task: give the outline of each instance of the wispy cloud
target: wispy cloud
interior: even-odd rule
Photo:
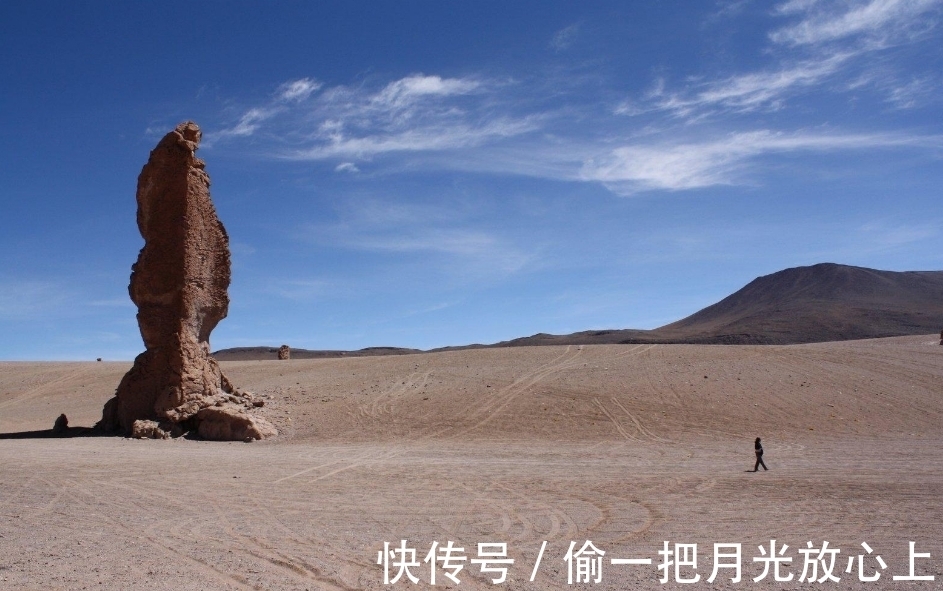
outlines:
[[[603,157],[588,161],[583,167],[582,178],[603,183],[613,191],[626,195],[653,190],[680,190],[747,182],[747,166],[760,156],[773,153],[815,152],[830,152],[879,148],[883,149],[912,147],[943,149],[943,137],[919,137],[883,134],[778,133],[766,130],[752,132],[734,133],[722,138],[695,143],[640,145],[620,147]]]
[[[467,94],[479,88],[480,82],[473,79],[444,79],[439,76],[428,76],[420,74],[414,74],[390,83],[378,93],[370,97],[370,103],[377,106],[382,110],[401,109],[411,106],[423,98],[432,97],[444,97]]]
[[[523,134],[538,128],[536,117],[515,118],[506,113],[494,114],[488,107],[490,97],[488,84],[475,78],[446,78],[416,74],[389,83],[377,91],[347,87],[336,87],[324,92],[304,118],[309,131],[300,138],[297,146],[282,152],[283,157],[300,160],[318,160],[341,159],[346,162],[367,160],[379,154],[403,152],[440,151],[479,145],[494,140]]]
[[[718,0],[716,3],[717,9],[707,18],[711,22],[738,16],[744,9],[752,0]]]
[[[387,203],[374,200],[360,202],[349,202],[341,209],[339,222],[331,224],[307,224],[302,226],[296,235],[299,240],[329,244],[334,248],[371,252],[382,255],[411,255],[426,266],[436,265],[452,274],[469,276],[475,278],[486,276],[504,276],[519,272],[535,260],[535,252],[521,247],[514,241],[478,226],[457,208],[424,205]]]
[[[791,0],[774,7],[773,16],[799,20],[775,30],[768,35],[772,44],[767,50],[776,63],[761,70],[705,80],[700,79],[681,90],[666,90],[663,79],[645,97],[625,101],[616,107],[615,113],[635,116],[655,112],[668,112],[674,116],[693,121],[722,113],[781,109],[791,97],[809,90],[832,92],[848,87],[840,84],[829,87],[827,83],[843,75],[864,56],[896,44],[918,41],[920,34],[935,28],[943,0],[878,0],[835,2],[812,0]],[[899,106],[916,104],[908,101],[891,99]]]
[[[852,54],[839,52],[824,60],[796,63],[791,69],[746,74],[703,84],[698,92],[686,97],[668,94],[658,80],[647,95],[661,108],[685,117],[686,137],[698,137],[697,141],[665,141],[665,127],[650,134],[610,125],[603,119],[586,119],[597,132],[594,138],[571,128],[564,133],[560,118],[543,111],[510,115],[512,99],[497,96],[497,87],[479,79],[413,75],[370,90],[343,86],[329,88],[292,109],[282,105],[289,130],[281,128],[280,145],[273,149],[280,157],[300,161],[332,161],[335,173],[359,173],[364,165],[375,167],[382,157],[398,156],[400,166],[419,170],[433,168],[511,174],[549,179],[600,183],[617,194],[630,195],[645,191],[673,191],[758,182],[761,155],[820,152],[825,153],[868,149],[941,148],[940,136],[905,133],[866,133],[786,131],[737,125],[741,129],[718,136],[713,132],[691,132],[690,124],[698,112],[729,110],[743,112],[776,107],[782,97],[800,88],[815,85],[843,67]],[[397,227],[374,225],[362,210],[326,231],[345,247],[382,252],[433,252],[474,258],[504,250],[504,269],[513,270],[527,263],[527,255],[517,256],[494,236],[447,223],[430,228],[420,223],[429,212],[413,213]],[[910,86],[902,85],[893,100],[903,104],[927,89],[921,78]],[[267,121],[253,109],[245,114],[245,126],[260,125]],[[393,212],[385,209],[382,218],[387,225]]]
[[[342,162],[335,167],[335,172],[340,172],[357,173],[361,171],[354,162]]]
[[[324,87],[312,77],[292,80],[278,86],[267,102],[245,110],[235,122],[215,135],[233,141],[256,134],[265,139],[256,143],[267,157],[318,163],[338,173],[371,175],[392,171],[456,170],[517,175],[556,180],[599,183],[618,194],[629,195],[644,191],[677,191],[711,186],[760,183],[764,155],[914,148],[939,149],[939,137],[910,129],[895,134],[882,125],[872,134],[857,128],[846,132],[814,116],[822,94],[847,93],[852,101],[870,91],[873,99],[900,110],[926,104],[939,84],[939,76],[914,70],[898,76],[893,52],[878,53],[892,40],[918,39],[900,34],[933,25],[933,13],[943,0],[848,0],[838,3],[821,0],[788,0],[765,14],[777,28],[761,39],[769,67],[708,77],[693,72],[683,88],[672,88],[663,76],[655,79],[649,89],[617,106],[591,98],[591,91],[546,97],[549,83],[532,79],[503,80],[482,75],[450,76],[416,73],[393,80],[368,79],[359,84]],[[450,226],[412,235],[409,223],[393,235],[361,224],[353,229],[361,248],[377,251],[421,252],[433,249],[456,256],[498,249],[493,237]],[[565,47],[579,31],[579,22],[556,32],[554,46]],[[738,18],[746,4],[735,1],[718,3],[726,18]],[[794,101],[807,109],[792,109]]]
[[[305,100],[314,92],[321,88],[322,84],[311,78],[304,78],[287,82],[279,86],[276,96],[279,101],[292,101],[297,102]]]
[[[218,137],[235,136],[250,136],[260,127],[262,123],[278,113],[278,109],[272,108],[254,108],[249,110],[241,116],[238,122],[232,127],[218,131],[215,135]]]
[[[789,15],[806,12],[820,3],[821,0],[789,0],[780,4],[774,8],[773,13],[780,15]]]
[[[501,119],[484,122],[478,125],[457,121],[447,123],[427,121],[419,123],[414,127],[396,125],[382,129],[376,129],[372,134],[350,133],[333,130],[314,146],[289,153],[284,157],[297,160],[322,160],[336,158],[368,159],[376,155],[394,152],[440,151],[481,145],[487,141],[521,135],[539,128],[538,117],[527,117],[519,120]]]
[[[939,80],[929,76],[917,77],[904,82],[888,85],[887,90],[887,102],[899,109],[909,109],[933,100],[938,100],[938,93],[942,85]]]
[[[802,15],[800,22],[778,29],[770,34],[770,39],[775,43],[791,45],[816,45],[856,36],[867,36],[871,41],[883,43],[902,35],[906,36],[925,29],[932,23],[927,20],[928,14],[941,6],[940,0],[871,0],[863,2],[821,2],[805,0],[792,0],[777,7],[776,12],[782,15]]]
[[[266,122],[287,110],[290,104],[303,102],[321,87],[321,83],[311,78],[303,78],[285,82],[277,88],[272,98],[264,105],[250,108],[243,112],[236,122],[230,126],[204,133],[203,147],[213,146],[217,141],[235,137],[246,137],[251,136]]]
[[[25,320],[40,317],[54,317],[67,308],[70,298],[62,286],[54,282],[46,281],[11,279],[0,281],[0,319],[7,320]]]
[[[130,298],[126,297],[124,298],[118,298],[95,300],[88,302],[87,306],[110,308],[114,307],[117,308],[135,308],[134,304]]]
[[[336,282],[320,279],[291,279],[289,280],[276,280],[268,282],[265,289],[269,293],[293,301],[306,302],[323,297],[329,294],[337,294],[339,288]]]
[[[540,117],[532,115],[516,117],[507,112],[495,113],[493,109],[496,98],[491,91],[496,84],[473,77],[448,78],[435,75],[413,74],[376,88],[366,86],[337,86],[321,90],[321,84],[309,78],[287,82],[281,85],[267,104],[246,110],[234,124],[210,134],[210,144],[216,140],[254,135],[263,125],[269,125],[283,143],[272,151],[280,157],[298,160],[341,160],[336,166],[337,171],[356,172],[358,162],[381,154],[401,152],[439,151],[481,145],[490,141],[525,134],[538,128]]]
[[[550,42],[550,47],[558,52],[568,49],[574,42],[580,34],[581,24],[577,22],[559,30],[554,34]]]
[[[873,221],[860,226],[857,231],[862,243],[868,244],[875,250],[884,250],[893,249],[934,238],[940,234],[940,224],[931,222],[911,224],[894,223],[886,221]]]
[[[776,109],[781,107],[786,97],[800,89],[815,86],[837,71],[853,55],[849,53],[837,53],[826,58],[802,61],[780,69],[737,75],[714,81],[703,82],[687,93],[666,93],[661,85],[648,96],[653,99],[648,108],[630,103],[622,103],[615,111],[620,114],[635,115],[653,111],[668,111],[680,117],[688,117],[709,110],[723,110],[744,112],[761,109]]]

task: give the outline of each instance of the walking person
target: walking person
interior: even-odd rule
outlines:
[[[761,443],[761,438],[757,437],[755,441],[755,449],[756,461],[753,472],[757,472],[759,467],[759,466],[763,465],[764,471],[768,469],[763,460],[763,449]]]

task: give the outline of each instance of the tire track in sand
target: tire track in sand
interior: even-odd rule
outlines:
[[[485,424],[519,395],[554,373],[577,366],[576,358],[581,354],[582,348],[567,359],[572,347],[568,345],[565,351],[547,363],[519,377],[509,385],[501,389],[488,401],[468,416],[473,419],[484,416],[474,424],[456,432],[452,431],[453,427],[445,427],[429,431],[402,443],[419,444],[426,444],[435,438],[446,435],[452,438],[458,437],[474,430]],[[360,467],[366,464],[392,459],[406,452],[406,447],[402,446],[397,450],[378,453],[374,451],[367,452],[351,460],[341,459],[313,466],[273,481],[273,484],[281,483],[327,467],[343,463],[347,464],[316,477],[308,482],[312,483],[325,479],[342,472]],[[415,376],[424,376],[421,384],[425,384],[432,371],[423,373],[417,372],[410,374],[409,378],[391,389],[388,396],[404,392],[419,381]]]
[[[33,387],[10,399],[0,402],[0,409],[4,409],[31,400],[40,396],[56,386],[62,385],[68,382],[82,377],[92,372],[96,368],[92,367],[86,367],[83,363],[83,367],[50,381],[42,383]]]
[[[429,431],[419,435],[404,443],[425,444],[438,437],[458,438],[483,426],[490,421],[519,396],[531,389],[547,378],[559,372],[578,367],[583,347],[577,347],[575,353],[571,355],[572,346],[567,346],[562,353],[541,366],[518,377],[510,384],[500,389],[483,404],[466,416],[472,420],[479,419],[473,424],[454,432],[451,426]],[[340,464],[344,465],[320,475],[308,482],[313,483],[330,477],[342,472],[360,467],[368,464],[392,459],[406,452],[406,447],[382,453],[374,451],[364,453],[352,459],[343,458],[316,465],[275,480],[272,484],[278,484],[318,470]],[[412,388],[425,386],[432,371],[411,373],[406,380],[397,379],[398,383],[381,395],[385,399],[400,395]],[[626,351],[604,358],[603,362],[631,356],[640,355],[652,349],[656,345],[636,345]],[[379,418],[379,411],[383,399],[372,402],[369,411],[361,404],[361,414]]]
[[[165,531],[159,536],[154,534],[154,529],[160,525],[159,521],[143,530],[135,529],[125,524],[119,517],[125,515],[127,507],[113,500],[106,495],[97,495],[74,480],[68,480],[67,484],[72,492],[71,497],[78,503],[85,505],[91,513],[97,513],[97,517],[107,522],[114,528],[123,532],[130,539],[142,539],[156,549],[171,555],[172,559],[182,560],[189,564],[212,580],[249,591],[257,591],[257,587],[251,585],[244,577],[226,572],[217,568],[208,561],[194,557],[181,546],[177,546],[169,541],[174,536],[168,536]],[[142,504],[131,502],[144,512],[149,508]],[[87,498],[93,499],[98,505],[87,503]],[[139,492],[144,492],[145,488],[131,487]],[[114,510],[110,512],[103,510],[103,506]],[[109,513],[119,516],[113,518]]]
[[[568,346],[563,353],[546,364],[531,372],[526,373],[498,391],[489,401],[467,416],[473,420],[480,418],[472,425],[451,434],[452,438],[464,435],[481,427],[489,422],[520,395],[529,390],[551,375],[577,366],[577,359],[582,354],[583,348],[578,348],[575,354],[566,358],[573,346]]]
[[[364,416],[375,419],[382,419],[381,415],[387,414],[391,414],[393,409],[393,403],[395,399],[405,394],[410,390],[420,389],[426,386],[431,375],[432,370],[424,372],[416,372],[412,373],[404,380],[397,378],[395,384],[384,392],[378,395],[371,403],[369,407],[365,404],[358,405],[361,416]]]

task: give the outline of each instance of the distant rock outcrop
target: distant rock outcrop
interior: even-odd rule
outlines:
[[[289,360],[291,356],[291,351],[289,345],[282,345],[278,350],[278,360]]]
[[[129,293],[138,310],[137,319],[146,349],[120,383],[115,397],[105,405],[100,428],[154,436],[152,427],[169,434],[195,430],[208,439],[260,439],[277,434],[274,428],[259,417],[247,414],[253,407],[253,396],[233,386],[210,355],[209,336],[219,321],[227,315],[229,300],[227,290],[230,283],[230,254],[227,234],[216,213],[209,194],[210,179],[204,169],[204,162],[195,156],[202,133],[194,122],[184,122],[166,135],[152,152],[137,181],[137,223],[145,243],[132,270]],[[135,429],[136,421],[154,421],[158,425],[142,424]],[[211,426],[203,429],[202,422],[207,421]],[[228,430],[220,425],[229,422]]]

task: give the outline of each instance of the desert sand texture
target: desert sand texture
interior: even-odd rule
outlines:
[[[465,548],[458,586],[437,569],[435,586],[456,589],[800,589],[940,589],[943,585],[943,347],[931,336],[786,346],[620,345],[523,347],[381,357],[225,362],[222,369],[236,382],[266,399],[265,416],[280,429],[278,439],[250,444],[98,437],[48,438],[29,432],[50,429],[58,413],[67,413],[71,426],[92,426],[130,363],[0,363],[0,590],[106,589],[203,590],[395,589],[430,588],[430,569],[423,559],[434,541]],[[386,587],[377,557],[385,541],[395,548],[404,539],[416,552],[418,585],[403,580]],[[701,575],[699,584],[659,583],[663,542],[697,544],[697,569],[681,568],[681,576]],[[601,582],[568,585],[565,555],[572,541],[578,550],[588,539],[603,552]],[[805,546],[840,548],[833,572],[842,582],[799,583]],[[791,582],[752,581],[763,570],[753,559],[772,539],[789,545]],[[506,542],[511,565],[505,582],[495,586],[475,563],[478,542]],[[742,581],[734,585],[727,569],[710,585],[714,543],[742,543]],[[935,576],[934,582],[892,581],[892,575],[909,575],[909,541],[931,558],[916,558],[916,574]],[[753,439],[762,436],[768,472],[753,473]],[[857,555],[864,555],[865,574],[882,573],[878,582],[857,581]],[[610,558],[651,558],[652,565],[612,565]],[[548,542],[534,581],[529,581],[543,541]],[[855,572],[846,574],[849,556],[856,557]]]

